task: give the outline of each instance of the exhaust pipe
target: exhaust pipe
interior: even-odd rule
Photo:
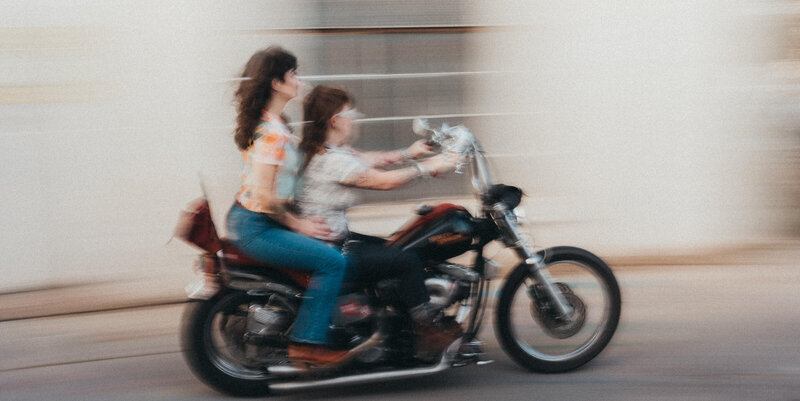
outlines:
[[[334,370],[348,363],[367,351],[383,343],[386,336],[379,332],[375,332],[371,337],[361,344],[351,350],[334,364],[318,367],[309,368],[294,366],[272,366],[267,368],[268,373],[280,376],[294,376]]]
[[[434,374],[445,370],[451,367],[460,347],[462,340],[458,339],[451,344],[443,354],[441,359],[435,366],[394,371],[361,374],[327,379],[310,381],[274,383],[269,385],[269,389],[278,391],[305,390],[323,387],[328,387],[342,385],[362,384],[383,381],[417,377]]]

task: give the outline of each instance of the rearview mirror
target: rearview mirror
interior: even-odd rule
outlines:
[[[428,131],[432,131],[427,119],[419,118],[415,118],[412,123],[412,129],[414,133],[421,136],[425,136]]]

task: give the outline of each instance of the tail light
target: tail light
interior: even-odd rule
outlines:
[[[215,255],[207,254],[203,254],[195,260],[193,268],[195,272],[199,274],[210,275],[216,275],[220,272],[220,268],[219,259]]]

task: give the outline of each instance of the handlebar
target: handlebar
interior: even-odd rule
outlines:
[[[482,194],[486,193],[492,185],[492,181],[487,162],[479,142],[475,137],[465,126],[461,125],[450,127],[445,123],[439,128],[433,128],[428,125],[427,121],[423,120],[415,121],[415,129],[419,134],[423,130],[432,132],[431,138],[427,141],[440,145],[442,149],[442,153],[453,155],[458,161],[455,172],[461,174],[464,166],[472,161],[472,183],[475,190]]]

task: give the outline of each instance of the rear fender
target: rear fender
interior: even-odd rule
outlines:
[[[214,254],[222,248],[222,243],[216,231],[214,223],[212,219],[209,204],[205,198],[198,198],[187,204],[181,212],[174,231],[174,236],[210,254]]]

